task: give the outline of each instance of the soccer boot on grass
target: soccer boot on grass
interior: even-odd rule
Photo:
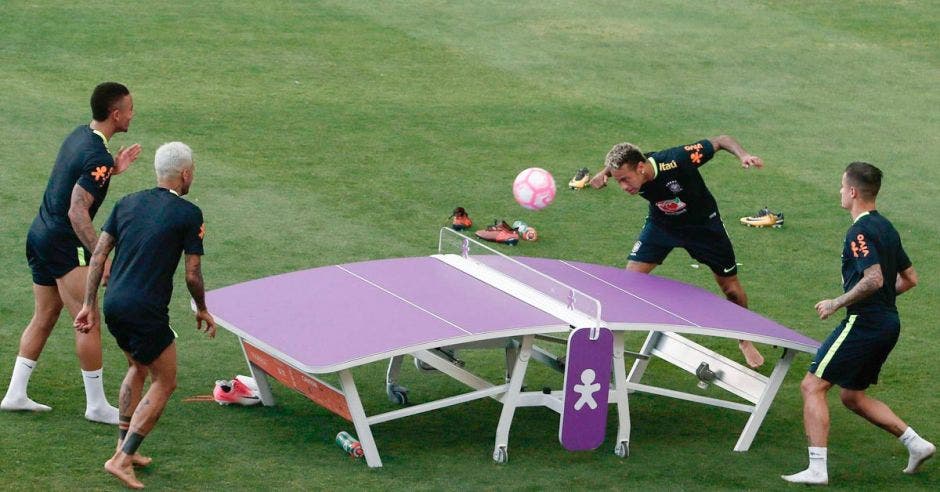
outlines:
[[[213,393],[213,399],[221,405],[228,405],[233,404],[247,406],[255,405],[261,402],[257,390],[253,389],[248,385],[237,378],[230,381],[221,380],[217,381]]]
[[[461,231],[470,228],[473,223],[463,207],[456,207],[450,217],[452,230]]]
[[[586,187],[590,181],[591,177],[588,168],[582,166],[576,173],[569,182],[568,184],[571,189],[579,190]]]
[[[475,235],[480,238],[489,241],[512,245],[516,245],[519,240],[519,233],[513,229],[504,221],[495,221],[493,225],[489,226],[485,229],[476,231]]]
[[[784,222],[784,217],[783,213],[770,211],[767,207],[761,209],[755,216],[743,217],[739,220],[742,224],[751,227],[771,227],[778,228],[783,226]]]

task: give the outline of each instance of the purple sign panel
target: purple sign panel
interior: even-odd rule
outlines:
[[[592,328],[579,328],[571,332],[568,342],[564,383],[564,399],[559,430],[559,438],[564,447],[570,451],[593,450],[600,446],[605,438],[613,349],[613,334],[608,328],[595,329],[596,339],[591,338]]]

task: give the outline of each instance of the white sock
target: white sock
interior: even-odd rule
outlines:
[[[913,442],[921,437],[909,426],[902,435],[898,437],[899,441],[906,447],[910,450]]]
[[[21,399],[27,397],[27,388],[31,374],[36,366],[37,362],[17,355],[15,362],[11,378],[10,385],[7,391],[7,397],[13,399]]]
[[[10,385],[4,398],[0,403],[0,409],[5,410],[50,411],[51,407],[34,402],[27,397],[27,387],[32,372],[36,366],[37,362],[23,357],[18,356],[15,362],[11,379]]]
[[[82,373],[86,396],[86,408],[85,417],[89,420],[114,425],[118,425],[118,411],[107,402],[104,392],[102,374],[104,370],[100,369],[92,371],[82,370]]]
[[[86,396],[86,408],[97,408],[108,405],[104,392],[103,383],[103,371],[100,367],[98,370],[91,371],[81,370],[83,379]]]
[[[905,445],[909,452],[909,459],[907,467],[902,472],[910,474],[916,473],[922,464],[933,456],[936,450],[935,446],[931,443],[922,438],[909,426],[904,433],[898,438],[901,443]]]
[[[816,473],[820,473],[827,475],[827,447],[808,447],[809,465],[808,469]]]
[[[823,447],[809,447],[809,467],[805,470],[795,474],[783,476],[780,477],[791,483],[801,483],[811,485],[828,485],[827,460],[827,448]]]

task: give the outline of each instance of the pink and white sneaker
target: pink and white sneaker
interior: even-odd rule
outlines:
[[[257,389],[246,384],[237,378],[229,381],[223,380],[217,380],[213,393],[213,399],[221,405],[235,404],[245,406],[250,406],[255,405],[261,402]]]

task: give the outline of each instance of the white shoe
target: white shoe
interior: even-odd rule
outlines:
[[[928,441],[920,439],[925,443],[910,451],[908,466],[902,471],[906,474],[913,474],[917,472],[922,464],[934,456],[936,448],[933,444]]]
[[[50,411],[52,407],[37,403],[27,397],[16,399],[5,396],[0,404],[0,410],[9,411],[32,411],[43,412]]]
[[[822,473],[812,471],[808,469],[798,473],[790,475],[781,475],[781,478],[790,483],[799,483],[809,485],[828,485],[828,474],[824,472]]]
[[[86,408],[85,417],[89,421],[113,425],[118,425],[119,421],[119,414],[117,408],[107,405],[99,408]]]
[[[250,389],[256,393],[260,392],[257,383],[253,377],[241,375],[238,375],[234,378],[236,379],[245,385]]]

